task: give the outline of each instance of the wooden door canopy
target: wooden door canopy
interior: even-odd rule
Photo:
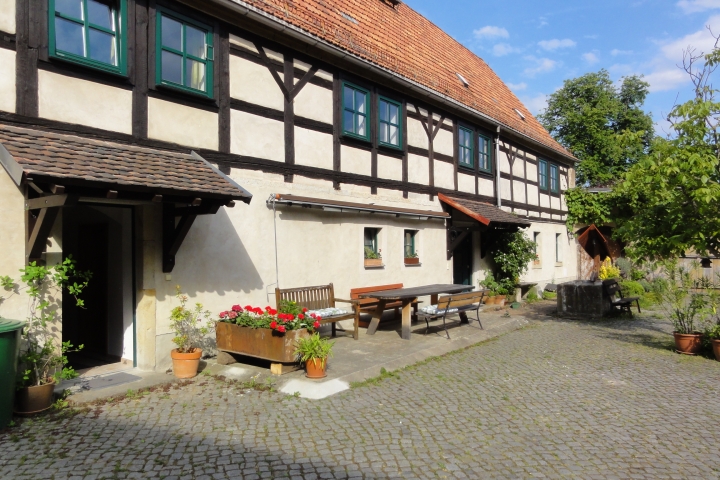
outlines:
[[[493,205],[481,202],[458,197],[452,197],[439,192],[438,197],[441,202],[459,211],[486,226],[505,227],[511,226],[525,228],[531,225],[530,221],[520,218],[514,214],[505,211]]]

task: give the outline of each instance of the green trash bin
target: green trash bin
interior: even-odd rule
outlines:
[[[17,359],[20,343],[20,334],[25,322],[4,319],[0,318],[0,429],[4,428],[8,425],[12,418],[13,407],[16,388],[16,381]]]

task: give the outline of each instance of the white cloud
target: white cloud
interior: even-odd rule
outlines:
[[[539,21],[538,26],[538,28],[541,28],[548,25],[547,17],[544,16],[540,16],[538,20]]]
[[[680,8],[687,14],[699,12],[716,9],[720,9],[720,0],[680,0],[676,5]]]
[[[591,52],[587,52],[582,55],[582,59],[589,64],[592,65],[599,62],[600,61],[598,57],[595,53]]]
[[[626,55],[630,55],[634,53],[632,50],[624,50],[614,49],[609,53],[613,56]]]
[[[519,52],[520,50],[508,44],[504,43],[500,43],[493,46],[493,55],[500,57],[513,53]]]
[[[524,82],[523,82],[518,84],[509,83],[505,84],[514,92],[526,90],[528,85]]]
[[[529,77],[533,77],[538,74],[542,73],[546,73],[551,71],[558,67],[560,63],[554,60],[547,58],[537,58],[532,56],[528,56],[524,58],[533,63],[533,66],[525,69],[523,73]]]
[[[522,97],[521,100],[527,109],[534,115],[536,115],[547,108],[547,95],[543,94],[538,95],[533,97]]]
[[[550,40],[544,40],[537,43],[544,50],[549,51],[553,51],[562,48],[568,48],[576,46],[576,42],[570,39],[552,39]]]
[[[473,31],[475,37],[479,39],[488,38],[509,38],[509,32],[505,28],[494,26],[485,26]]]

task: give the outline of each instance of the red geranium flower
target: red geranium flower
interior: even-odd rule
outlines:
[[[284,333],[286,330],[285,326],[281,325],[277,327],[277,331],[282,332],[280,333]]]
[[[317,315],[315,313],[311,313],[310,316],[310,317],[315,319],[316,317],[317,319]]]
[[[233,307],[232,305],[232,310],[238,312],[242,311],[242,307],[241,307],[238,305],[234,305]]]
[[[305,313],[309,310],[307,308],[303,307],[302,310],[303,313]]]
[[[314,328],[316,329],[320,327],[320,323],[319,321],[315,321],[313,325]]]
[[[233,319],[237,318],[238,314],[236,312],[232,311],[228,313],[228,317],[232,319]]]
[[[219,316],[220,318],[224,318],[227,317],[228,313],[227,311],[223,311],[225,312],[220,312]]]
[[[272,321],[269,326],[270,326],[271,329],[276,329],[277,327],[277,323],[276,321]]]
[[[249,305],[247,305],[244,307],[245,309],[246,310],[252,311],[253,309],[253,307]]]
[[[269,312],[270,315],[277,315],[278,311],[274,309],[270,309]]]
[[[302,314],[298,314],[298,319],[302,320],[306,317]]]

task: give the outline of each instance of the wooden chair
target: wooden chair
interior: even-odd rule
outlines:
[[[482,302],[485,295],[485,291],[481,291],[443,296],[438,299],[438,303],[433,312],[423,312],[421,309],[418,313],[418,318],[426,319],[426,335],[429,328],[429,321],[432,319],[443,318],[443,327],[448,339],[450,339],[446,324],[446,319],[447,315],[466,313],[472,311],[476,311],[476,319],[481,329],[483,328],[479,317],[479,311],[482,306]]]
[[[638,309],[638,313],[641,313],[639,302],[639,297],[624,297],[619,284],[615,279],[603,280],[603,285],[610,300],[612,306],[615,311],[619,311],[621,314],[624,310],[632,316],[631,306],[634,301]],[[616,297],[617,294],[619,298]]]
[[[354,319],[354,331],[353,336],[356,341],[359,337],[359,318],[360,312],[357,301],[341,299],[335,297],[333,284],[326,285],[286,289],[275,289],[276,305],[279,307],[281,300],[292,301],[309,310],[319,310],[329,308],[336,308],[336,302],[349,303],[352,309],[352,313],[332,316],[322,317],[320,324],[332,324],[332,336],[336,337],[336,322],[348,319]]]
[[[376,298],[365,298],[359,299],[358,296],[365,293],[394,290],[403,288],[403,283],[396,284],[391,284],[366,287],[354,288],[350,290],[350,296],[352,300],[357,300],[361,313],[365,313],[374,312],[379,302]],[[395,316],[396,320],[400,314],[400,309],[402,306],[402,301],[396,301],[394,302],[388,302],[385,307],[385,310],[394,309]],[[413,312],[413,319],[417,318],[418,301],[412,304]],[[361,322],[361,326],[366,327],[368,322]]]

